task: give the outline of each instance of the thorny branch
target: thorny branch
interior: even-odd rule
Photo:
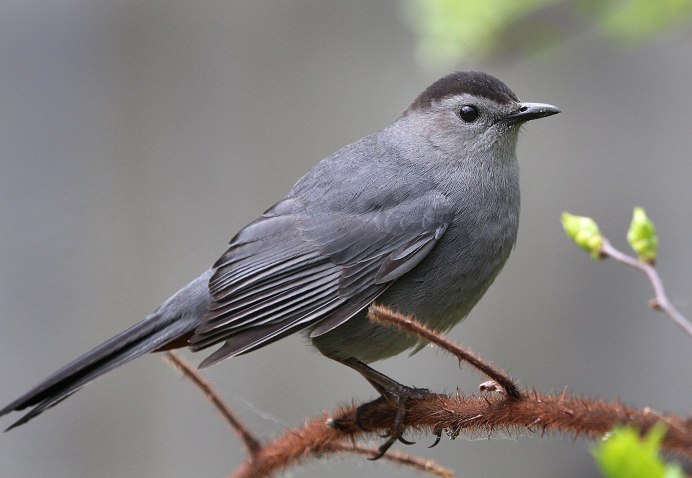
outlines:
[[[661,446],[667,453],[692,461],[692,419],[660,414],[649,408],[638,410],[616,402],[609,402],[568,395],[566,391],[559,396],[518,389],[511,378],[476,355],[429,330],[413,319],[379,306],[372,306],[369,312],[373,320],[396,327],[423,340],[430,341],[486,374],[498,385],[500,393],[477,395],[456,394],[452,396],[432,394],[408,401],[404,422],[407,430],[438,435],[444,431],[452,440],[460,435],[489,435],[498,430],[513,433],[529,432],[542,434],[556,432],[576,437],[600,438],[616,425],[632,425],[644,434],[659,421],[666,424],[668,430]],[[373,456],[378,451],[360,446],[356,441],[372,437],[376,434],[389,431],[397,411],[396,407],[382,397],[359,407],[353,405],[307,420],[304,426],[288,430],[270,442],[260,443],[246,430],[203,377],[180,357],[170,354],[174,357],[172,361],[213,403],[244,441],[249,453],[248,460],[232,473],[231,478],[251,478],[268,477],[310,459],[345,453]],[[390,450],[383,459],[440,477],[451,477],[454,473],[428,460]],[[250,436],[257,447],[248,443],[245,436]],[[484,384],[486,390],[495,388]]]
[[[176,352],[169,351],[164,354],[164,359],[193,383],[215,407],[220,414],[242,440],[249,454],[247,464],[239,468],[232,476],[238,476],[257,477],[268,476],[289,466],[297,464],[312,455],[318,457],[323,454],[347,453],[368,456],[376,454],[377,450],[360,446],[354,442],[342,439],[331,442],[322,447],[317,444],[307,444],[304,448],[297,444],[297,435],[293,435],[293,439],[289,447],[281,447],[276,441],[265,447],[247,428],[239,419],[214,388],[195,367]],[[454,478],[454,473],[450,470],[439,465],[432,460],[403,453],[392,451],[382,458],[392,463],[443,478]],[[267,460],[267,456],[271,457],[267,472],[261,471]],[[322,418],[320,428],[328,429],[325,424],[325,419]],[[278,462],[274,456],[277,452],[280,458]],[[295,432],[288,430],[289,435]]]
[[[661,280],[654,266],[648,262],[639,260],[622,252],[617,249],[603,236],[600,252],[601,256],[610,257],[620,262],[637,269],[645,273],[651,284],[654,291],[655,297],[650,301],[650,305],[653,309],[662,311],[678,324],[688,335],[692,336],[692,323],[681,313],[677,309],[668,298]]]
[[[468,363],[486,375],[499,385],[509,398],[518,400],[521,396],[518,387],[511,378],[502,370],[493,366],[468,349],[463,348],[444,337],[436,333],[426,326],[412,318],[377,304],[373,304],[368,311],[369,318],[375,322],[402,330],[408,334],[431,343],[453,355],[461,362]]]

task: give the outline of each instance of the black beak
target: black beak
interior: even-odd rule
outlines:
[[[524,103],[520,103],[520,107],[515,111],[504,117],[502,121],[508,124],[512,124],[523,123],[532,120],[547,117],[561,112],[561,110],[553,105],[540,103],[530,103],[526,102]]]

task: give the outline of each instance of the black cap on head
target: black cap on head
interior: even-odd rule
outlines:
[[[470,95],[488,98],[500,104],[508,104],[519,101],[514,92],[506,85],[496,78],[488,74],[481,72],[454,72],[436,81],[418,96],[418,98],[410,105],[409,110],[414,110],[426,108],[430,106],[433,100],[438,101],[448,97],[466,93]]]

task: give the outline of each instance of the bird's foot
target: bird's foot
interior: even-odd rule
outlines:
[[[382,402],[386,402],[394,406],[396,411],[391,428],[382,438],[386,438],[385,442],[379,446],[377,453],[369,460],[376,460],[382,457],[396,441],[409,445],[415,443],[407,440],[403,437],[406,427],[405,421],[408,405],[411,400],[422,399],[437,395],[427,389],[411,387],[403,385],[357,360],[352,359],[343,362],[348,366],[358,371],[381,395],[378,399],[359,406],[356,410],[355,417],[355,423],[361,430],[369,431],[365,425],[368,416],[376,409],[381,409]],[[436,432],[436,443],[440,440]],[[338,427],[339,423],[333,422],[333,425]]]
[[[379,446],[376,454],[368,459],[372,460],[376,460],[382,457],[397,440],[406,445],[411,445],[415,443],[404,438],[404,433],[406,429],[406,424],[405,420],[409,402],[412,400],[426,398],[434,394],[427,389],[417,388],[405,386],[394,382],[397,386],[381,391],[382,395],[378,400],[359,406],[356,411],[355,421],[358,427],[364,430],[366,429],[363,424],[363,418],[367,416],[370,407],[379,405],[383,400],[391,404],[396,410],[392,426],[388,432],[380,436],[387,440]]]

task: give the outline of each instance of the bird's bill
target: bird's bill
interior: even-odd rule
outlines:
[[[549,104],[522,102],[517,110],[504,117],[503,121],[509,124],[521,123],[532,120],[547,117],[561,112],[561,110],[555,106]]]

